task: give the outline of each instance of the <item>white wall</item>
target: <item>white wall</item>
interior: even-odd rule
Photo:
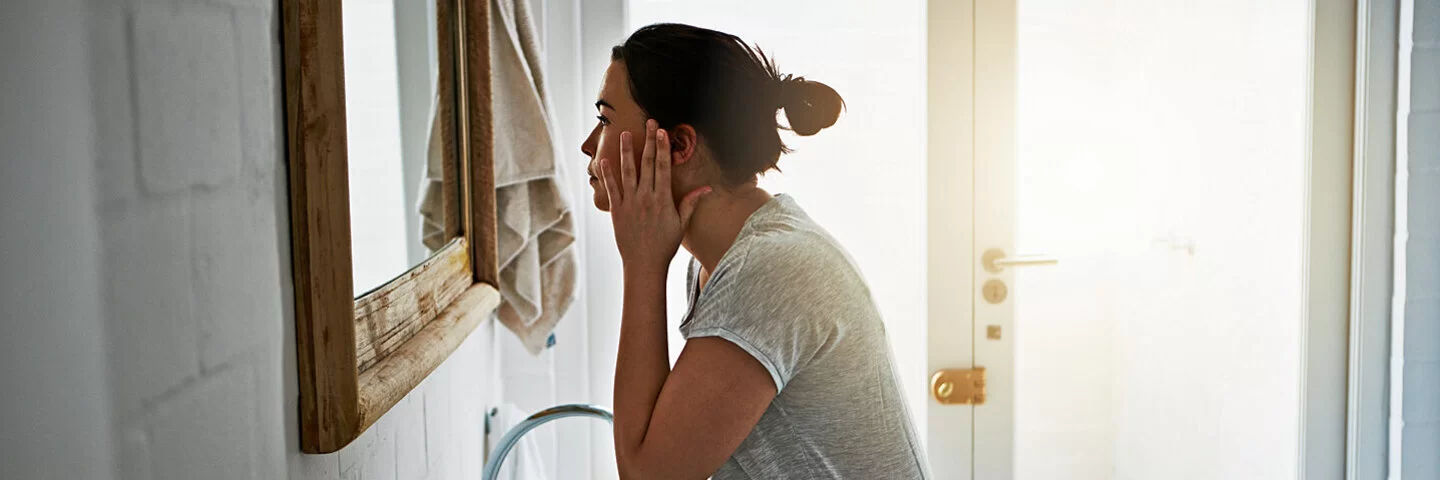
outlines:
[[[1407,480],[1440,478],[1440,0],[1408,0],[1401,24],[1401,75],[1408,60],[1409,82],[1409,103],[1405,102],[1405,86],[1401,88],[1400,117],[1401,138],[1397,165],[1397,253],[1396,285],[1397,299],[1394,354],[1395,375],[1391,379],[1398,402],[1392,404],[1392,476]]]
[[[94,166],[90,112],[87,41],[81,0],[19,0],[0,4],[0,111],[0,216],[0,342],[0,451],[0,470],[6,478],[111,479],[113,466],[100,309],[100,283],[93,275],[99,264],[96,218],[92,185]]]
[[[491,357],[494,327],[487,321],[437,371],[352,445],[332,456],[299,454],[296,382],[279,46],[278,3],[271,0],[113,0],[28,2],[4,5],[4,107],[0,112],[5,137],[3,224],[5,336],[4,472],[45,472],[20,478],[249,479],[312,479],[477,478],[482,460],[483,413],[498,395]]]

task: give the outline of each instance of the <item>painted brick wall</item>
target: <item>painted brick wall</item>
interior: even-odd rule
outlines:
[[[101,283],[93,275],[99,265],[97,225],[91,188],[93,164],[87,51],[82,0],[10,0],[0,4],[0,96],[0,238],[0,374],[0,478],[110,478],[113,468],[99,295]]]
[[[99,214],[113,414],[119,477],[130,479],[348,479],[477,478],[482,459],[483,413],[492,401],[491,323],[484,324],[443,366],[354,443],[335,455],[310,456],[298,454],[294,346],[279,47],[278,2],[271,0],[96,0],[91,2],[92,83],[95,89]]]
[[[143,480],[242,479],[369,479],[478,478],[482,461],[484,411],[497,400],[493,323],[485,322],[436,372],[352,445],[333,455],[301,455],[298,448],[298,388],[296,384],[277,0],[18,0],[5,3],[5,101],[0,114],[6,140],[4,231],[28,231],[27,235],[0,234],[5,270],[5,364],[32,366],[0,372],[5,392],[27,389],[28,397],[4,396],[6,473],[35,472],[18,478],[117,478]],[[11,426],[37,424],[24,432],[57,432],[51,436],[11,438]]]
[[[1399,167],[1405,169],[1406,217],[1396,223],[1403,223],[1408,237],[1403,237],[1405,258],[1404,282],[1405,288],[1403,358],[1399,359],[1403,367],[1400,472],[1403,479],[1440,479],[1440,0],[1412,0],[1411,41],[1402,40],[1401,55],[1409,54],[1410,74],[1409,105],[1402,105],[1402,128],[1408,128],[1405,151],[1409,161]]]

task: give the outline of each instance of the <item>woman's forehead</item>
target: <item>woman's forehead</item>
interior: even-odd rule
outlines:
[[[604,105],[618,111],[624,111],[629,110],[635,106],[634,99],[630,96],[628,74],[622,61],[612,61],[608,67],[602,81],[598,99],[596,103],[597,107]]]

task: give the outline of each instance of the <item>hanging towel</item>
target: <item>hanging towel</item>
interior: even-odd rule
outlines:
[[[418,200],[417,208],[421,218],[420,235],[422,244],[432,253],[443,247],[447,242],[443,192],[444,185],[443,164],[445,160],[439,104],[440,99],[438,91],[433,98],[429,110],[432,121],[430,125],[426,156],[427,162]]]
[[[504,480],[543,480],[547,479],[540,448],[533,434],[522,436],[506,457],[497,478]],[[489,420],[490,429],[486,439],[488,452],[496,452],[499,442],[510,429],[526,419],[527,415],[514,404],[506,404],[498,408]]]
[[[497,211],[497,243],[502,303],[495,314],[501,323],[518,336],[528,352],[535,356],[550,344],[552,331],[573,302],[577,285],[577,262],[574,250],[575,231],[570,202],[557,168],[555,141],[540,68],[542,55],[533,17],[527,0],[490,0],[492,5],[491,38],[492,124],[494,128],[494,164]],[[440,191],[443,185],[441,153],[436,124],[432,128],[430,158],[420,208],[424,220],[421,234],[426,246],[434,251],[445,243]]]
[[[500,321],[519,337],[531,355],[543,350],[556,325],[574,300],[578,267],[574,250],[575,232],[570,202],[558,174],[554,135],[541,70],[542,51],[528,0],[492,0],[491,30],[494,142],[498,236],[502,303],[496,313]]]

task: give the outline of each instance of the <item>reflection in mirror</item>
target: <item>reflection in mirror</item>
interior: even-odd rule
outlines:
[[[441,148],[439,112],[451,110],[439,108],[435,3],[428,0],[344,0],[343,19],[345,98],[354,290],[357,298],[427,259],[431,251],[443,246],[446,214],[440,192],[443,184],[440,165],[448,157]]]

